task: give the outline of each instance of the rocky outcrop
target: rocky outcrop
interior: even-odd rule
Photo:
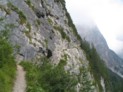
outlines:
[[[89,82],[91,86],[89,86],[92,92],[97,91],[98,88],[97,85],[92,85],[95,81],[92,74],[90,73],[88,61],[84,52],[80,47],[80,42],[77,37],[77,35],[74,29],[70,26],[69,25],[69,21],[68,14],[65,8],[65,4],[64,0],[13,0],[1,0],[0,3],[0,21],[1,25],[0,26],[0,30],[3,31],[7,30],[10,34],[9,38],[14,48],[15,53],[14,54],[18,62],[24,60],[30,61],[34,62],[39,63],[38,61],[41,57],[45,56],[50,59],[52,64],[57,64],[61,61],[59,60],[66,58],[67,64],[65,67],[65,70],[70,72],[73,75],[79,80],[81,79],[81,81],[78,81],[78,85],[76,85],[76,88],[77,92],[80,92],[83,88],[85,89],[88,84],[83,85],[83,78],[83,72],[80,72],[80,68],[84,66],[83,71],[85,71],[86,75],[86,80],[84,80],[85,81],[89,81]]]

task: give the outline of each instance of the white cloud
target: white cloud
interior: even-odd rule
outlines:
[[[85,23],[85,21],[90,24],[93,23],[91,19],[95,22],[99,29],[106,39],[110,48],[114,50],[115,50],[120,46],[121,42],[117,41],[116,37],[120,34],[123,33],[123,2],[120,1],[122,0],[66,0],[66,2],[67,8],[71,15],[75,24],[80,24]]]

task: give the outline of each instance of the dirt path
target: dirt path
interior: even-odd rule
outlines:
[[[21,65],[17,65],[17,73],[15,82],[13,90],[13,92],[25,92],[26,86],[25,73],[25,71],[24,71],[22,66]]]

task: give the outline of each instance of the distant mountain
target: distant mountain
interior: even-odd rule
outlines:
[[[78,24],[77,29],[82,38],[89,42],[91,44],[93,44],[101,58],[104,60],[108,68],[112,70],[112,71],[116,73],[122,77],[123,77],[123,61],[116,53],[109,49],[109,48],[105,39],[102,34],[101,34],[99,30],[96,26],[93,26],[89,27],[91,26],[87,26],[83,25],[85,26],[79,26]]]
[[[117,55],[123,59],[123,48],[122,48],[115,53],[119,54]]]

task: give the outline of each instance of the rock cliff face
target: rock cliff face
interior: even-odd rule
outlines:
[[[76,30],[74,30],[70,24],[70,17],[65,8],[65,4],[64,0],[0,0],[0,24],[1,22],[0,29],[2,31],[6,31],[10,33],[9,39],[12,44],[14,48],[16,60],[18,62],[25,60],[34,62],[39,63],[38,60],[41,57],[45,56],[50,59],[53,64],[58,64],[60,60],[65,58],[66,56],[67,58],[67,65],[65,66],[65,70],[68,71],[77,78],[82,78],[83,75],[80,71],[80,67],[84,66],[84,67],[86,71],[86,77],[87,81],[90,81],[91,85],[91,87],[90,85],[91,90],[98,92],[98,88],[97,85],[93,85],[91,84],[95,81],[93,77],[90,73],[88,61],[84,52],[80,47],[80,42],[77,37]],[[77,86],[76,87],[77,92],[79,92],[88,85],[86,84],[82,85],[83,81],[79,81]]]
[[[56,66],[59,62],[66,61],[66,65],[64,66],[65,72],[70,72],[70,76],[74,76],[76,80],[77,84],[73,87],[76,91],[77,92],[117,92],[115,91],[123,92],[118,90],[119,86],[114,88],[117,90],[113,90],[113,87],[117,85],[115,82],[110,81],[107,76],[109,76],[104,71],[107,69],[103,67],[103,65],[100,68],[98,64],[104,64],[100,62],[101,63],[99,63],[100,59],[97,54],[94,48],[92,50],[89,48],[85,48],[84,50],[84,46],[85,46],[77,32],[75,27],[73,24],[69,14],[66,9],[64,0],[0,0],[0,32],[3,32],[9,39],[12,45],[14,50],[14,54],[17,62],[26,61],[34,62],[34,63],[38,64],[42,64],[42,62],[40,61],[42,57],[46,57],[49,59],[50,63]],[[88,36],[91,37],[91,41],[92,41],[96,42],[95,47],[98,47],[97,52],[99,49],[100,54],[104,59],[106,63],[110,68],[116,70],[118,67],[118,69],[122,69],[122,66],[119,64],[122,64],[120,58],[117,65],[117,62],[116,64],[117,57],[114,53],[110,51],[107,45],[105,40],[101,37],[101,33],[95,32],[95,28],[94,32],[90,32],[95,34],[95,36],[89,35]],[[118,78],[115,80],[120,79],[112,73],[113,77],[111,76],[112,78]],[[112,58],[112,63],[107,60],[111,58]],[[120,85],[119,80],[118,81],[121,89],[122,87],[122,82]],[[83,37],[87,36],[86,34],[83,33]],[[96,56],[94,56],[92,52],[94,52]],[[100,39],[101,39],[101,43],[99,43]],[[87,51],[89,49],[90,53]],[[104,55],[100,53],[105,53]],[[89,53],[89,55],[86,54]],[[84,28],[83,31],[84,33]],[[99,74],[96,73],[98,72]]]
[[[91,27],[87,26],[78,26],[77,28],[80,33],[81,37],[86,40],[91,44],[93,44],[101,58],[104,60],[108,68],[112,70],[112,71],[116,73],[122,77],[123,77],[123,61],[116,53],[109,49],[109,48],[106,41],[102,35],[99,31],[97,27],[95,26]]]

